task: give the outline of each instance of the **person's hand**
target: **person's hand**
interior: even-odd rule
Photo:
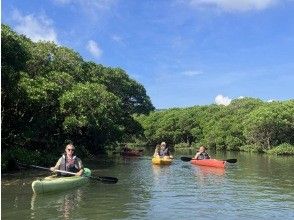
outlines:
[[[82,168],[81,170],[74,175],[78,176],[82,176],[83,172],[83,169]]]
[[[50,171],[54,172],[55,171],[55,167],[50,167]]]

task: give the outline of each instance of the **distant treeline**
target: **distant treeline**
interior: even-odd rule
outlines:
[[[1,59],[2,63],[1,70],[1,99],[2,141],[2,165],[7,168],[10,158],[14,157],[33,162],[39,159],[44,161],[48,155],[60,154],[64,148],[65,140],[69,140],[80,146],[84,146],[83,150],[94,154],[105,150],[105,147],[115,145],[116,143],[143,133],[142,127],[134,119],[133,114],[145,114],[155,110],[143,86],[129,77],[125,71],[119,68],[112,68],[89,62],[84,61],[78,53],[70,49],[51,42],[33,42],[25,36],[17,34],[5,25],[1,25]]]
[[[135,117],[144,129],[144,139],[152,145],[159,143],[163,140],[176,148],[187,147],[198,147],[203,144],[209,148],[229,150],[257,151],[262,152],[266,151],[277,154],[294,154],[294,100],[285,101],[279,102],[275,101],[271,102],[264,102],[258,99],[246,98],[233,100],[228,106],[217,105],[199,106],[188,108],[177,108],[153,112],[146,116],[143,115]]]

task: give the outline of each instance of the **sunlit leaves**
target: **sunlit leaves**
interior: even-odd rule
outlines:
[[[269,148],[281,143],[294,143],[294,100],[287,101],[267,103],[257,99],[247,98],[243,99],[233,100],[231,104],[227,106],[218,106],[214,105],[204,106],[197,106],[186,109],[171,109],[150,114],[147,116],[140,116],[135,118],[142,124],[145,130],[144,133],[147,139],[152,143],[157,143],[163,140],[168,140],[171,145],[181,143],[187,143],[191,142],[204,144],[209,147],[220,149],[238,150],[242,145],[251,144],[258,150],[262,147]]]
[[[71,130],[80,128],[85,127],[93,127],[99,130],[104,126],[110,129],[118,123],[120,123],[120,116],[122,115],[121,104],[120,100],[113,94],[107,91],[105,86],[95,83],[86,83],[84,84],[77,84],[70,90],[64,93],[60,98],[60,106],[61,112],[65,115],[64,128],[67,130]]]
[[[294,139],[293,135],[294,133],[294,100],[281,103],[283,102],[278,102],[268,103],[252,112],[251,112],[246,121],[246,126],[244,130],[244,133],[249,143],[256,143],[266,148],[271,148],[271,146],[280,144],[284,142],[293,143]]]

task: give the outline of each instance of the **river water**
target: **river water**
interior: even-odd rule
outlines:
[[[84,161],[84,164],[92,170],[92,175],[108,176],[117,177],[119,180],[117,184],[104,184],[98,181],[91,180],[88,185],[68,191],[44,195],[34,195],[31,188],[31,184],[34,179],[46,176],[49,172],[36,170],[24,171],[7,175],[2,175],[1,186],[1,219],[132,219],[255,219],[294,219],[294,157],[281,157],[244,153],[216,153],[212,156],[216,158],[237,158],[239,162],[230,165],[225,169],[202,167],[181,161],[180,156],[190,156],[183,153],[175,153],[175,159],[170,166],[160,166],[152,165],[150,155],[136,158],[126,158],[118,156],[107,158],[100,158],[90,161]]]

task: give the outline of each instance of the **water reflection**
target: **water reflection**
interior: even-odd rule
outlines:
[[[56,194],[47,194],[41,195],[33,194],[31,200],[31,219],[44,219],[46,215],[49,211],[57,212],[57,216],[62,219],[69,220],[67,219],[72,219],[71,217],[75,209],[79,207],[80,202],[81,202],[83,197],[82,196],[83,193],[81,189],[76,189],[71,192],[67,192]]]
[[[194,173],[196,180],[197,185],[200,186],[206,186],[211,185],[220,184],[225,180],[224,175],[225,177],[225,169],[221,168],[208,167],[204,166],[195,166],[194,169]]]
[[[210,167],[202,166],[198,166],[197,168],[199,176],[200,175],[205,176],[212,175],[223,176],[225,173],[225,169],[221,168]]]

